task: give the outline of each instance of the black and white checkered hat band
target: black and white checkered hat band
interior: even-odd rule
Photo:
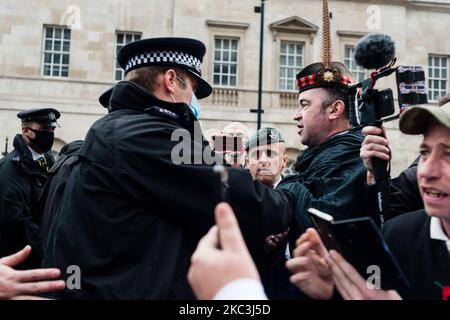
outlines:
[[[144,64],[161,63],[174,63],[178,64],[185,65],[196,70],[200,75],[201,71],[200,69],[201,61],[197,58],[191,55],[182,52],[174,51],[156,51],[154,52],[150,52],[137,55],[131,58],[128,62],[125,67],[125,72],[132,68],[136,66]]]

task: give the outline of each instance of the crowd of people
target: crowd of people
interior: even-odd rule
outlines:
[[[373,175],[373,159],[390,160],[391,154],[388,141],[379,127],[353,128],[349,120],[348,86],[353,76],[344,64],[327,60],[306,66],[297,74],[298,106],[293,116],[301,143],[307,147],[298,157],[294,166],[296,174],[284,177],[283,172],[287,162],[285,143],[280,131],[271,127],[262,128],[251,136],[241,123],[232,123],[211,137],[199,135],[200,100],[210,95],[213,88],[201,77],[201,65],[206,48],[201,41],[185,38],[152,38],[129,43],[119,51],[118,62],[125,72],[125,78],[103,94],[99,101],[109,112],[93,124],[83,141],[76,141],[64,146],[55,162],[50,151],[61,114],[53,108],[27,110],[19,113],[21,132],[14,138],[14,150],[0,161],[0,299],[50,298],[59,299],[431,299],[443,299],[450,282],[450,105],[448,96],[440,101],[441,106],[424,105],[411,107],[401,115],[400,130],[405,134],[424,134],[417,160],[398,177],[390,180],[389,207],[391,213],[382,226],[378,221],[376,182]],[[310,208],[318,209],[339,220],[369,217],[378,223],[385,240],[410,284],[407,288],[368,288],[365,274],[360,274],[342,253],[327,248],[307,213]],[[181,131],[189,137],[188,148],[180,150],[173,133]],[[67,270],[80,270],[78,285],[67,285],[73,275]],[[221,137],[232,137],[233,147],[229,148]],[[173,161],[179,150],[183,161]],[[216,169],[225,164],[219,177]]]

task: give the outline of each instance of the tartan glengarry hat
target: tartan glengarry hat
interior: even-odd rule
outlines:
[[[169,37],[167,38],[153,38],[140,40],[127,44],[119,51],[117,59],[120,66],[124,69],[126,73],[139,67],[155,65],[160,66],[171,66],[183,69],[189,72],[195,77],[198,82],[198,87],[195,93],[197,98],[201,99],[210,95],[212,91],[212,87],[201,77],[201,65],[206,49],[205,45],[200,41],[188,38],[179,38]]]
[[[266,127],[268,128],[263,128],[259,130],[249,138],[248,142],[245,145],[245,150],[247,151],[251,148],[259,146],[268,145],[277,143],[281,142],[285,142],[282,136],[280,131],[278,129],[274,128]]]
[[[351,73],[345,65],[339,62],[333,62],[332,57],[331,36],[330,27],[331,23],[330,19],[330,15],[328,7],[328,0],[322,0],[323,4],[322,17],[323,22],[322,29],[322,62],[319,62],[311,64],[302,69],[296,76],[299,93],[314,88],[327,88],[325,87],[348,89],[348,85],[352,82],[353,77]]]
[[[56,120],[60,118],[60,112],[53,108],[45,108],[39,109],[35,108],[37,109],[32,109],[19,112],[17,115],[18,118],[20,118],[22,123],[27,122],[32,122],[30,121],[36,122],[48,127],[60,127]]]
[[[309,65],[302,69],[296,76],[299,93],[314,88],[330,87],[347,89],[349,84],[353,82],[351,73],[345,65],[339,62],[330,62],[330,68],[326,68],[322,62],[318,62]]]

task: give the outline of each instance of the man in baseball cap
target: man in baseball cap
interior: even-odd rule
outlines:
[[[382,233],[392,253],[397,259],[399,265],[410,285],[407,287],[403,286],[387,291],[369,289],[366,281],[343,257],[335,252],[328,261],[329,271],[325,268],[319,276],[310,278],[310,287],[318,280],[328,278],[328,288],[321,293],[331,292],[335,282],[338,290],[345,299],[384,300],[388,299],[439,300],[447,300],[450,292],[450,102],[439,107],[431,105],[414,106],[404,112],[400,120],[400,130],[406,134],[416,135],[423,134],[423,140],[420,146],[420,156],[417,169],[417,182],[424,205],[424,209],[403,214],[390,220],[383,226]],[[315,231],[309,231],[308,235],[303,237],[305,241],[319,243],[318,247],[313,249],[317,252],[326,252]],[[329,270],[334,275],[330,277]]]
[[[415,106],[408,110],[403,115],[400,120],[400,129],[403,133],[415,135],[416,134],[423,134],[433,125],[440,125],[444,127],[450,128],[450,102],[448,102],[441,106],[424,105],[420,106]]]

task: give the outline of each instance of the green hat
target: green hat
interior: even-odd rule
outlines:
[[[450,129],[450,102],[449,102],[440,107],[436,106],[424,105],[411,107],[411,108],[404,112],[400,120],[400,129],[403,133],[412,135],[425,133],[431,123],[435,121]]]
[[[263,128],[259,130],[256,133],[251,136],[245,146],[246,151],[253,147],[272,144],[282,142],[284,142],[284,138],[283,140],[281,133],[278,129],[272,128]]]

